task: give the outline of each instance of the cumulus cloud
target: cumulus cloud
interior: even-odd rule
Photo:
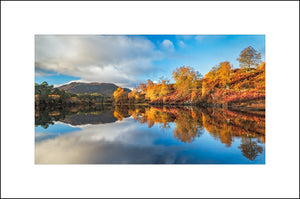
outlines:
[[[181,48],[184,48],[185,47],[185,43],[183,41],[179,41],[178,44]]]
[[[169,40],[164,40],[160,45],[162,49],[169,51],[174,51],[174,47],[173,43]]]
[[[35,74],[37,77],[48,76],[55,75],[55,72],[48,71],[44,70],[41,68],[36,68],[35,70]]]
[[[154,44],[150,41],[142,37],[111,36],[81,35],[36,35],[35,40],[35,57],[36,75],[46,75],[45,73],[41,73],[41,71],[53,71],[60,74],[79,77],[84,81],[90,82],[94,81],[101,82],[111,82],[126,86],[133,85],[137,80],[137,76],[150,73],[155,72],[155,68],[153,68],[152,61],[161,59],[163,55],[162,52],[155,50]]]

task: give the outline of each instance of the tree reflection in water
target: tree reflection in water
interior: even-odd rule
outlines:
[[[216,108],[187,107],[183,106],[179,107],[169,106],[121,106],[111,107],[102,106],[98,107],[68,107],[42,110],[36,109],[35,122],[36,126],[40,125],[46,128],[55,121],[60,121],[74,125],[87,124],[97,124],[114,122],[118,120],[121,121],[125,118],[131,116],[136,120],[142,123],[146,123],[150,129],[156,123],[162,128],[170,128],[170,123],[174,123],[173,136],[178,140],[185,143],[190,143],[194,142],[196,138],[201,136],[204,132],[204,129],[214,138],[222,143],[227,147],[231,147],[235,138],[241,138],[241,145],[238,147],[246,158],[252,161],[256,158],[258,154],[263,152],[263,147],[257,144],[265,143],[265,119],[264,112],[245,112]]]
[[[36,107],[35,112],[35,126],[41,126],[45,129],[49,127],[49,125],[53,125],[55,123],[52,121],[60,121],[69,124],[74,125],[91,124],[95,124],[108,123],[117,121],[116,117],[114,117],[111,106],[105,106],[74,106],[54,107],[56,106],[50,107]]]
[[[203,132],[202,118],[198,117],[194,114],[190,114],[186,112],[179,112],[174,122],[176,123],[176,127],[173,131],[174,133],[174,137],[181,141],[186,143],[190,143],[194,141],[196,137],[200,137],[200,135],[204,133]]]
[[[240,149],[241,149],[243,155],[248,159],[252,161],[258,156],[258,153],[262,154],[263,148],[260,146],[256,144],[258,143],[251,139],[254,139],[250,137],[245,136],[247,137],[242,137],[242,143],[239,148]]]
[[[230,148],[235,138],[240,137],[242,142],[239,148],[244,156],[248,159],[252,161],[257,157],[258,153],[262,153],[263,147],[258,145],[257,143],[265,143],[265,121],[264,112],[254,113],[236,111],[225,109],[210,108],[190,107],[149,107],[143,112],[139,114],[139,111],[131,111],[134,118],[142,123],[147,123],[150,129],[155,124],[160,124],[160,128],[167,128],[169,127],[168,123],[175,123],[176,126],[173,131],[175,138],[185,143],[190,143],[194,141],[196,137],[200,137],[203,133],[204,127],[211,136],[218,140],[226,146]]]

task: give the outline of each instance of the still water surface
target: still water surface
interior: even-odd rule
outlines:
[[[265,114],[260,112],[250,113],[222,109],[191,107],[114,107],[100,107],[92,108],[72,107],[61,109],[44,110],[40,109],[36,110],[35,121],[35,164],[42,164],[265,164]]]

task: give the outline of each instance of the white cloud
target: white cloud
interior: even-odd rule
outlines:
[[[160,45],[162,49],[169,51],[174,51],[174,47],[173,43],[169,40],[164,40]]]
[[[185,47],[185,43],[183,41],[179,41],[178,44],[181,48],[184,48]]]
[[[154,44],[150,41],[144,38],[140,37],[112,36],[80,35],[37,35],[35,38],[35,57],[36,75],[40,75],[38,71],[54,71],[60,74],[68,75],[78,77],[85,81],[110,82],[130,86],[136,83],[137,79],[136,77],[140,75],[156,72],[152,65],[152,61],[161,59],[163,55],[162,52],[155,50]]]
[[[66,83],[58,84],[53,84],[54,87],[59,87],[63,85],[73,83],[71,82],[76,82],[89,83],[93,81],[89,81],[81,79],[79,80],[73,80]]]
[[[201,36],[199,35],[194,38],[199,42],[201,42],[204,38],[204,36]]]
[[[35,76],[40,77],[45,76],[49,76],[52,75],[48,73],[41,70],[36,70],[35,72]]]

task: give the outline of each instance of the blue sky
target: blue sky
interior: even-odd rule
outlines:
[[[183,66],[190,66],[203,75],[210,71],[212,67],[223,61],[228,61],[236,68],[240,67],[237,59],[241,51],[246,47],[251,46],[262,54],[262,62],[265,58],[265,35],[36,35],[35,40],[35,82],[40,83],[46,80],[49,84],[58,85],[67,83],[71,81],[92,82],[101,82],[114,83],[120,86],[132,88],[149,79],[157,82],[162,77],[169,79],[172,83],[172,72],[177,68]]]

